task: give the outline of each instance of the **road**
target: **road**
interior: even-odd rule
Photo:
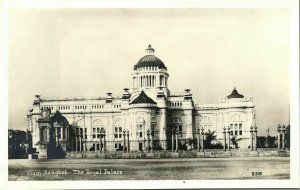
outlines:
[[[100,160],[94,159],[54,160],[9,160],[9,181],[22,180],[130,180],[197,180],[220,179],[290,179],[290,158],[268,157],[256,157],[254,158],[200,158],[178,159],[104,159]]]

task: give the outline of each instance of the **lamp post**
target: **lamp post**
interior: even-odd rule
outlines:
[[[148,129],[147,132],[147,140],[148,148],[148,152],[150,152],[150,129]]]
[[[282,149],[285,150],[285,136],[286,128],[284,124],[282,127]]]
[[[124,128],[123,133],[123,153],[125,153],[126,149],[125,151],[126,145],[126,138],[125,140],[126,132]]]
[[[102,142],[103,132],[101,127],[100,131],[99,144],[99,150],[101,154],[102,152]]]
[[[105,154],[106,150],[106,132],[104,128],[103,130],[103,151]]]
[[[201,134],[202,138],[201,139],[202,143],[200,144],[202,144],[201,149],[202,152],[204,152],[204,129],[202,126],[201,130]]]
[[[251,125],[250,129],[251,141],[251,151],[253,151],[253,127]]]
[[[224,148],[223,148],[225,152],[226,150],[226,127],[224,125],[223,129],[224,143]]]
[[[200,151],[200,129],[198,126],[198,129],[197,134],[198,132],[197,139],[197,148],[199,153]]]
[[[127,130],[127,150],[129,154],[130,149],[130,145],[129,136],[129,130]]]
[[[172,127],[172,133],[171,131],[172,135],[172,152],[174,152],[174,136],[175,130],[174,132],[174,127]]]
[[[278,141],[277,139],[278,143],[278,150],[280,150],[281,146],[280,147],[281,141],[281,133],[280,135],[281,131],[281,127],[279,124],[277,128],[278,136]]]
[[[179,149],[178,148],[178,143],[179,145],[178,140],[178,134],[179,132],[177,128],[175,132],[176,138],[176,151],[177,153]]]
[[[257,127],[255,124],[254,129],[254,150],[257,150]]]
[[[84,134],[86,134],[85,119],[85,112],[84,111],[82,112],[81,110],[81,113],[83,116],[82,115],[83,119],[84,125],[82,137],[84,140],[84,144],[83,149],[84,153],[87,149],[87,142],[86,135]]]
[[[227,127],[228,139],[228,149],[230,152],[230,140],[231,142],[230,135],[231,135],[230,132],[231,134],[230,128],[231,130],[230,126]]]

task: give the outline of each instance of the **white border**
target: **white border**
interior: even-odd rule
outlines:
[[[21,188],[36,189],[58,189],[103,188],[107,189],[112,188],[124,188],[128,189],[141,188],[196,188],[233,188],[252,188],[256,187],[263,188],[293,188],[300,187],[299,182],[299,14],[299,4],[298,0],[270,0],[266,1],[260,0],[205,0],[201,1],[197,0],[151,0],[122,0],[114,1],[104,0],[102,1],[18,1],[10,1],[2,2],[1,11],[1,53],[0,76],[0,104],[2,108],[0,116],[0,125],[2,129],[0,138],[2,158],[0,170],[1,187],[7,189],[17,189]],[[178,180],[167,180],[155,181],[151,180],[143,181],[115,181],[117,180],[109,181],[36,181],[8,182],[7,165],[8,161],[6,157],[7,151],[8,97],[8,53],[7,48],[8,42],[7,38],[8,8],[48,8],[52,9],[61,8],[286,8],[290,9],[291,17],[290,23],[291,29],[290,73],[291,87],[290,85],[291,100],[290,107],[291,127],[292,132],[291,135],[291,180],[186,180],[185,182]],[[279,78],[281,73],[278,73]]]

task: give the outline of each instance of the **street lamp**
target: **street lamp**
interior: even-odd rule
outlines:
[[[202,147],[202,152],[204,152],[204,130],[203,125],[201,129],[202,143],[201,142],[202,146],[201,149]]]
[[[129,154],[130,149],[130,145],[129,136],[129,130],[127,128],[127,150]]]
[[[250,127],[251,143],[251,151],[253,151],[253,126]]]
[[[226,151],[226,127],[224,125],[223,129],[224,141],[224,151]]]

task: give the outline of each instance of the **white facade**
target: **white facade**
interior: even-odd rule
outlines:
[[[197,137],[198,129],[204,127],[204,132],[211,131],[216,131],[217,138],[215,143],[219,142],[223,145],[223,127],[231,127],[231,135],[241,139],[238,143],[239,148],[248,148],[251,143],[250,127],[255,125],[255,112],[253,98],[245,98],[234,89],[233,93],[217,104],[201,105],[194,104],[192,97],[188,89],[184,95],[172,95],[168,88],[168,74],[167,69],[163,62],[154,55],[154,50],[150,45],[146,50],[147,54],[135,65],[132,74],[133,83],[133,88],[124,90],[122,97],[117,97],[109,92],[106,97],[84,98],[48,98],[40,96],[36,96],[33,104],[33,108],[28,115],[28,129],[32,131],[33,139],[33,146],[39,149],[40,134],[39,133],[38,119],[42,117],[41,109],[49,108],[53,115],[57,110],[68,120],[69,124],[81,128],[84,134],[83,137],[87,151],[93,147],[97,150],[99,147],[99,137],[101,128],[105,129],[106,133],[106,150],[111,151],[120,150],[123,146],[123,130],[129,131],[130,146],[130,150],[146,150],[148,136],[146,131],[151,130],[151,148],[171,149],[172,128],[176,128],[179,133],[179,140],[181,145],[187,144],[187,140],[195,140]],[[62,136],[60,137],[62,141],[66,138],[63,129],[60,128]],[[195,149],[195,142],[193,146]]]

